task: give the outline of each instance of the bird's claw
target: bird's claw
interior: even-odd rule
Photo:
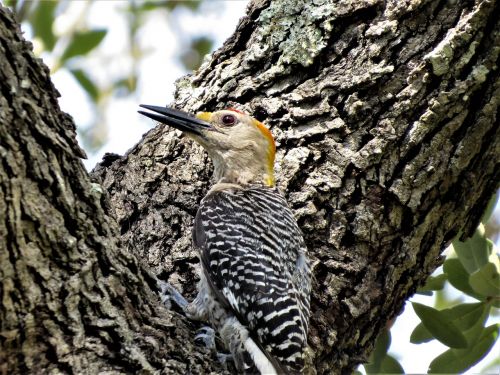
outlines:
[[[215,342],[215,330],[208,326],[205,326],[200,329],[195,337],[195,343],[199,345],[203,345],[207,348],[213,351],[216,347]]]
[[[227,353],[221,353],[217,352],[217,358],[220,363],[225,366],[229,361],[233,361],[233,357],[231,354]]]
[[[158,282],[160,289],[160,294],[162,303],[169,309],[172,309],[172,301],[180,308],[181,308],[184,312],[188,305],[188,301],[184,298],[180,292],[176,290],[173,286],[166,282],[159,280]]]

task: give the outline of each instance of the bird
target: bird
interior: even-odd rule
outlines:
[[[271,131],[262,123],[244,112],[232,108],[213,112],[200,112],[193,116],[180,110],[159,106],[141,105],[139,113],[161,123],[180,130],[206,150],[214,165],[213,179],[214,183],[201,201],[194,220],[192,242],[199,255],[201,266],[197,297],[189,303],[169,284],[167,290],[189,318],[209,322],[219,334],[222,341],[231,354],[237,370],[243,373],[282,374],[299,373],[303,371],[310,313],[311,267],[303,235],[284,196],[276,187],[274,169],[276,146]]]

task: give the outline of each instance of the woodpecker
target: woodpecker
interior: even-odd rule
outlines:
[[[194,246],[198,251],[202,268],[197,297],[189,304],[185,301],[178,302],[190,318],[208,321],[219,333],[223,342],[232,355],[237,369],[245,373],[280,374],[300,373],[303,369],[310,311],[311,276],[307,251],[302,234],[286,201],[275,186],[274,169],[275,143],[271,133],[261,122],[239,111],[231,109],[214,112],[202,112],[194,116],[177,110],[156,106],[140,105],[149,111],[140,113],[161,123],[177,128],[205,148],[213,162],[215,183],[201,202],[195,218],[192,236]],[[168,289],[175,295],[176,290]]]

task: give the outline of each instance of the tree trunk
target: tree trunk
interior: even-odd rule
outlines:
[[[92,182],[81,161],[83,153],[75,142],[75,128],[71,118],[60,111],[57,101],[58,94],[50,81],[48,69],[31,53],[32,45],[24,41],[11,13],[0,5],[0,297],[0,374],[77,373],[81,374],[116,373],[153,373],[160,369],[165,373],[207,373],[221,370],[208,351],[194,345],[193,325],[180,315],[167,310],[160,302],[157,293],[156,279],[137,260],[134,250],[121,241],[119,227],[103,208],[107,201],[100,186]]]
[[[247,111],[270,126],[278,143],[277,166],[278,185],[286,195],[304,233],[313,263],[314,279],[310,336],[310,369],[322,373],[348,373],[366,359],[380,330],[401,311],[404,302],[442,261],[440,253],[458,233],[468,236],[475,228],[490,197],[498,186],[500,151],[499,100],[500,7],[498,1],[402,1],[360,0],[350,1],[254,0],[233,36],[194,75],[178,80],[175,106],[188,111],[220,109],[231,106]],[[108,155],[92,174],[93,184],[81,163],[72,120],[58,109],[55,90],[42,63],[33,57],[30,44],[24,42],[10,12],[0,7],[0,276],[0,369],[6,374],[57,370],[70,373],[126,372],[205,373],[223,371],[212,353],[192,343],[197,326],[182,315],[163,307],[157,296],[156,277],[169,281],[191,299],[196,291],[198,259],[190,244],[192,222],[198,203],[209,186],[211,166],[203,150],[160,124],[151,131],[125,156]]]

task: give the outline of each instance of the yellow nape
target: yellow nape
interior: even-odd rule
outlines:
[[[212,113],[210,112],[198,112],[196,115],[197,118],[204,121],[209,122],[212,116]]]
[[[271,132],[264,124],[255,119],[253,119],[254,124],[262,133],[268,140],[268,144],[267,157],[268,157],[267,164],[267,175],[265,179],[266,184],[271,187],[275,185],[274,172],[274,162],[275,158],[276,148],[275,142]]]
[[[273,187],[275,186],[275,182],[274,175],[266,175],[264,180],[265,184],[269,187]]]

